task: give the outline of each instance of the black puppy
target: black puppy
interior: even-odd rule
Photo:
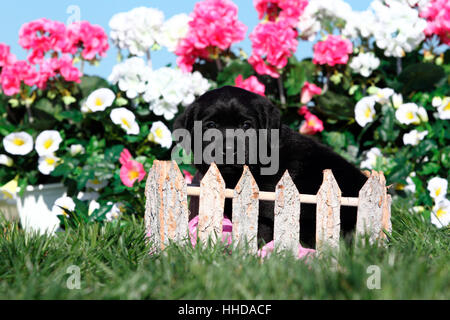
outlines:
[[[324,169],[331,169],[337,181],[342,192],[342,196],[357,196],[359,191],[367,179],[357,168],[327,147],[319,143],[310,137],[299,134],[281,123],[279,110],[269,100],[262,96],[236,87],[226,86],[221,88],[209,91],[200,97],[191,105],[175,120],[174,129],[184,128],[190,131],[193,138],[194,121],[201,121],[203,130],[214,128],[222,132],[226,138],[225,129],[279,129],[279,164],[278,171],[271,175],[262,175],[260,169],[265,166],[259,163],[248,165],[261,191],[274,191],[276,185],[287,169],[301,194],[316,194],[322,182]],[[315,241],[315,205],[307,204],[302,204],[301,209],[300,227],[301,242],[308,246],[314,247]],[[258,226],[258,238],[267,242],[273,240],[274,203],[269,201],[260,201],[260,208]],[[224,164],[218,166],[228,188],[234,188],[242,173],[243,164]],[[356,208],[341,207],[341,230],[344,236],[354,230],[356,222]],[[209,167],[209,163],[203,162],[197,165],[198,173],[193,181],[198,183]],[[191,214],[190,218],[198,214],[198,199],[192,198],[190,208]],[[231,212],[231,202],[228,198],[225,204],[225,214],[229,216]],[[194,144],[203,142],[193,140],[191,150],[195,151]],[[248,161],[247,153],[245,161]],[[224,140],[223,146],[227,145]]]

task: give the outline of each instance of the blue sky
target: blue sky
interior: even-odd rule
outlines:
[[[80,10],[81,20],[87,20],[91,23],[101,25],[109,35],[108,21],[116,13],[129,10],[135,7],[142,6],[157,8],[164,12],[166,19],[178,13],[190,13],[193,9],[196,0],[113,0],[42,0],[38,1],[28,0],[15,0],[13,1],[2,1],[0,15],[0,20],[3,26],[0,30],[0,42],[6,43],[11,46],[11,50],[20,59],[25,59],[27,54],[18,44],[18,32],[22,24],[29,21],[44,17],[54,20],[66,22],[71,14],[68,10],[70,6],[78,6]],[[235,48],[243,48],[247,53],[251,53],[251,44],[248,35],[258,22],[257,14],[254,9],[252,0],[232,0],[239,6],[239,19],[248,26],[247,36],[246,40],[236,44]],[[98,67],[90,66],[85,68],[85,74],[94,74],[107,77],[110,73],[116,61],[117,49],[112,45],[106,57],[102,61]],[[174,64],[176,57],[164,50],[152,53],[152,57],[154,68],[158,68],[170,63]],[[301,57],[312,56],[312,44],[301,40],[296,56]],[[371,0],[347,0],[354,10],[365,10],[369,5]]]

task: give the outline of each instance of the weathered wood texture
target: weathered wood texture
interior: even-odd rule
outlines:
[[[222,226],[225,197],[233,198],[233,218],[232,237],[235,245],[244,246],[254,253],[257,253],[257,233],[259,206],[259,200],[274,200],[274,244],[276,251],[288,250],[297,255],[300,236],[300,226],[301,202],[310,203],[317,203],[316,212],[316,248],[320,254],[325,248],[338,249],[340,229],[340,207],[346,205],[358,205],[356,231],[357,237],[368,236],[370,243],[380,240],[385,240],[392,230],[390,215],[392,197],[387,194],[386,182],[383,173],[372,171],[367,181],[360,191],[358,198],[341,198],[341,192],[331,170],[324,170],[323,181],[317,195],[300,195],[287,170],[276,186],[276,192],[264,192],[260,191],[249,169],[245,166],[242,176],[234,190],[226,189],[224,181],[216,165],[212,164],[201,182],[200,187],[188,187],[176,163],[156,160],[148,175],[145,191],[146,200],[145,217],[145,225],[152,252],[164,249],[170,241],[181,242],[188,238],[188,217],[187,194],[200,196],[199,209],[198,238],[203,245],[209,238],[214,242],[222,238]]]
[[[225,183],[216,165],[213,162],[201,181],[200,185],[201,193],[200,191],[199,213],[198,232],[198,236],[201,242],[205,244],[209,237],[214,244],[218,238],[221,239],[222,235],[222,226],[225,196]]]
[[[390,198],[387,194],[387,190],[385,184],[386,181],[382,172],[372,171],[370,177],[359,192],[359,202],[357,212],[357,218],[356,231],[357,237],[361,237],[368,236],[370,244],[384,237],[383,226],[390,230],[390,222],[387,221],[389,216],[390,221]]]
[[[170,240],[180,242],[188,238],[188,213],[186,183],[176,163],[172,162],[155,161],[153,166],[149,174],[146,185],[146,202],[145,223],[147,232],[150,236],[149,240],[153,245],[153,250],[163,249],[168,244]]]
[[[235,244],[243,246],[247,246],[250,252],[255,253],[257,252],[257,232],[258,222],[259,202],[258,198],[259,194],[259,189],[248,167],[245,166],[242,176],[234,190],[233,203],[233,220],[232,237]]]
[[[300,224],[300,195],[287,170],[277,184],[275,194],[276,194],[274,212],[274,245],[275,249],[281,251],[288,250],[292,252],[294,256],[297,256],[298,251]]]
[[[340,207],[341,191],[331,171],[332,170],[324,170],[323,175],[323,182],[317,194],[316,219],[316,250],[319,252],[326,248],[335,249],[339,248],[340,230]]]

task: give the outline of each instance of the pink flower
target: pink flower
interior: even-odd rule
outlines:
[[[20,92],[20,88],[22,81],[27,85],[30,86],[37,84],[39,77],[38,73],[28,62],[23,60],[19,60],[7,65],[3,67],[2,72],[0,76],[0,84],[5,95],[10,96],[14,95]]]
[[[238,8],[231,0],[204,0],[195,4],[194,10],[191,15],[192,19],[189,23],[189,29],[185,38],[181,40],[175,52],[178,57],[177,63],[183,71],[192,71],[193,65],[198,58],[207,59],[216,56],[221,51],[227,50],[233,43],[244,40],[247,27],[237,19]]]
[[[304,116],[305,120],[301,125],[299,131],[301,134],[312,135],[316,134],[318,132],[322,132],[324,128],[323,123],[320,119],[309,111],[306,106],[302,106],[298,111],[299,114]]]
[[[260,83],[257,78],[256,76],[251,76],[243,81],[243,75],[239,75],[235,80],[235,86],[255,93],[265,96],[265,88],[264,84]]]
[[[269,255],[274,251],[274,241],[272,240],[260,249],[257,253],[259,257],[264,258]],[[307,248],[303,248],[300,243],[298,246],[298,253],[297,258],[300,259],[306,258],[310,256],[315,254],[316,250]]]
[[[185,179],[185,180],[187,184],[191,184],[193,179],[193,175],[186,170],[181,171],[183,172]]]
[[[81,54],[84,60],[92,60],[98,57],[104,57],[109,48],[108,37],[103,28],[97,25],[93,25],[86,21],[82,21],[73,23],[67,27],[67,34],[68,42],[64,51],[75,55],[79,48],[82,48]]]
[[[281,20],[276,22],[271,22],[261,23],[257,25],[250,35],[250,39],[252,42],[252,54],[248,61],[254,68],[257,73],[270,75],[275,78],[278,78],[279,74],[277,69],[281,69],[286,66],[289,57],[291,57],[296,50],[298,44],[297,35],[297,31],[284,21]]]
[[[72,58],[68,55],[63,55],[59,60],[59,67],[58,65],[59,72],[64,79],[69,82],[73,82],[80,83],[82,74],[80,70],[73,65],[73,63]]]
[[[301,92],[301,103],[304,104],[308,103],[312,98],[315,95],[319,95],[322,93],[322,89],[314,84],[313,84],[306,81],[305,82]]]
[[[35,84],[41,89],[45,89],[47,83],[50,78],[53,78],[60,74],[66,81],[80,83],[82,74],[80,70],[73,65],[72,59],[69,55],[65,54],[58,58],[53,58],[47,59],[40,65],[39,76],[39,81]]]
[[[428,4],[423,11],[420,12],[420,16],[426,19],[428,24],[424,32],[427,36],[435,34],[440,37],[441,42],[447,45],[450,45],[450,2],[447,0],[431,0]]]
[[[225,218],[223,218],[222,226],[222,242],[227,245],[230,245],[232,242],[232,223],[229,219]],[[194,248],[197,242],[197,237],[198,221],[199,217],[197,216],[190,221],[188,225],[191,243]]]
[[[349,56],[353,51],[353,47],[351,41],[342,37],[338,35],[329,35],[326,40],[317,42],[314,46],[313,63],[316,64],[326,64],[330,66],[334,66],[337,64],[345,64],[348,62]]]
[[[24,24],[19,31],[19,43],[25,50],[32,50],[28,57],[28,61],[33,64],[39,64],[43,62],[45,54],[51,50],[58,52],[61,52],[66,45],[66,30],[65,26],[62,22],[52,21],[46,18],[42,18]]]
[[[138,180],[139,182],[142,181],[146,174],[146,173],[142,164],[132,159],[130,152],[126,148],[121,153],[119,161],[122,165],[120,172],[120,178],[123,184],[128,187],[132,187],[135,181]]]
[[[258,13],[258,18],[261,19],[266,15],[267,15],[269,21],[284,20],[288,22],[292,27],[295,27],[300,17],[308,4],[308,0],[254,0],[253,2],[256,9]]]
[[[0,44],[0,67],[6,66],[6,65],[14,63],[16,60],[16,58],[14,54],[10,53],[10,48],[8,45],[1,43]]]

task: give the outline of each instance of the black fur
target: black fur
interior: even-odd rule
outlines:
[[[221,88],[209,91],[200,97],[175,120],[174,129],[181,128],[193,130],[194,121],[200,121],[204,124],[208,121],[213,121],[218,125],[217,129],[222,130],[226,128],[241,128],[243,121],[250,121],[254,129],[280,129],[280,148],[279,152],[280,164],[278,172],[274,175],[269,176],[260,174],[259,165],[249,165],[250,169],[261,191],[274,191],[277,183],[287,169],[300,193],[307,194],[316,194],[322,182],[324,169],[331,169],[337,181],[342,192],[342,196],[357,196],[359,191],[367,179],[358,169],[333,151],[310,137],[299,134],[281,123],[279,110],[267,98],[236,87],[226,86]],[[315,205],[301,204],[300,228],[301,240],[305,245],[313,247],[315,243]],[[267,242],[273,239],[273,202],[260,201],[260,209],[258,231],[258,238]],[[218,165],[228,188],[234,188],[242,173],[242,165]],[[341,230],[345,236],[353,231],[356,223],[356,208],[341,207]],[[209,165],[205,163],[197,166],[199,171],[193,183],[198,182],[208,169]],[[191,199],[191,218],[198,213],[198,199]],[[225,205],[225,215],[231,215],[231,202],[228,198]]]

